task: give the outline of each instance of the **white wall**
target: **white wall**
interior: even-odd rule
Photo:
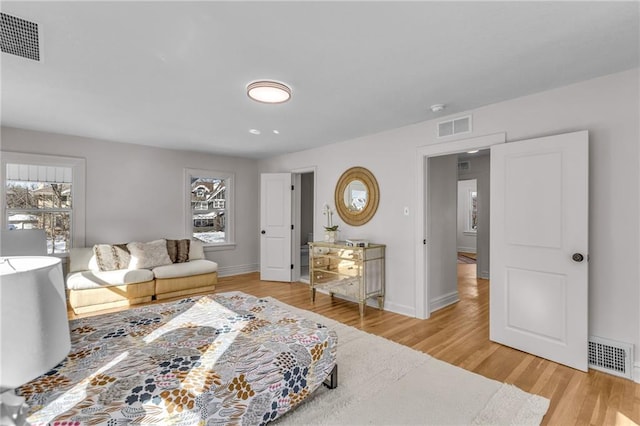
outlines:
[[[428,215],[430,215],[429,229],[427,233],[427,243],[430,248],[429,252],[428,265],[439,265],[428,269],[429,281],[432,285],[430,291],[430,300],[429,311],[433,312],[458,301],[457,260],[456,236],[457,220],[457,154],[452,155],[429,157],[428,162],[428,180],[429,208]]]
[[[258,270],[259,259],[258,236],[259,181],[256,160],[243,159],[117,143],[73,136],[1,127],[1,150],[86,158],[86,247],[98,243],[117,243],[133,241],[147,241],[159,238],[185,238],[184,169],[188,168],[235,172],[235,191],[236,249],[207,252],[205,256],[219,263],[220,275]]]
[[[468,223],[469,221],[469,212],[471,208],[470,192],[477,192],[477,181],[474,179],[468,179],[466,180],[458,180],[457,195],[457,251],[459,252],[476,253],[477,249],[476,241],[477,237],[476,232],[470,232]]]
[[[636,364],[640,370],[640,269],[640,231],[638,218],[640,213],[639,138],[639,69],[635,69],[488,106],[459,114],[473,114],[474,132],[469,137],[507,132],[507,142],[588,129],[590,142],[590,334],[636,345]],[[337,179],[344,170],[355,165],[366,167],[374,173],[380,186],[380,205],[377,213],[370,222],[361,227],[351,227],[340,223],[341,237],[367,238],[372,241],[387,244],[387,286],[386,309],[413,315],[415,299],[414,252],[416,236],[412,217],[403,215],[403,207],[407,205],[412,213],[416,209],[415,166],[416,147],[446,141],[435,138],[436,121],[432,120],[316,149],[261,160],[258,167],[265,172],[287,171],[312,165],[317,167],[318,204],[333,203],[333,192]],[[316,223],[316,233],[321,232],[322,223]]]

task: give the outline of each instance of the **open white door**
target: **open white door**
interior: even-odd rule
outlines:
[[[260,279],[267,281],[278,281],[291,282],[292,274],[291,270],[292,212],[292,177],[291,173],[266,173],[261,175],[261,237],[260,260]]]
[[[588,368],[588,132],[583,131],[493,146],[491,150],[490,325],[490,340],[584,371]]]

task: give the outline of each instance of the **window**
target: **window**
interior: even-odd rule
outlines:
[[[473,190],[468,190],[468,199],[469,207],[468,212],[467,231],[472,232],[477,232],[478,221],[477,200],[477,191]]]
[[[232,245],[234,241],[232,186],[233,182],[233,174],[229,173],[204,170],[185,169],[187,222],[187,234],[203,242],[206,247]]]
[[[2,185],[4,189],[2,220],[4,228],[10,230],[33,229],[44,229],[47,240],[48,254],[65,254],[73,245],[80,247],[84,245],[84,159],[2,152]]]

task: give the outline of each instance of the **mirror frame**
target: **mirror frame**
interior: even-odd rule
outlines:
[[[378,184],[373,174],[367,169],[363,167],[352,167],[345,171],[339,179],[335,189],[334,199],[336,210],[341,218],[346,224],[354,226],[361,226],[368,222],[375,214],[377,210],[379,202],[379,191]],[[349,210],[344,202],[344,193],[349,184],[354,180],[358,180],[364,183],[367,190],[367,202],[362,211],[356,212]]]

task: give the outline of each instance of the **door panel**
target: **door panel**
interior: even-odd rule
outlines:
[[[562,228],[562,187],[557,183],[562,181],[562,156],[557,152],[537,155],[533,154],[512,157],[505,163],[506,169],[504,178],[506,187],[505,202],[507,226],[506,235],[510,244],[517,245],[556,248],[561,248]]]
[[[261,247],[260,266],[261,280],[270,281],[280,281],[291,282],[291,277],[292,206],[291,191],[292,175],[288,173],[266,173],[261,175]]]
[[[490,318],[490,338],[494,341],[582,370],[587,371],[588,339],[588,155],[588,133],[584,131],[494,146],[491,153],[491,265]],[[585,258],[581,263],[571,260],[574,252],[580,252]]]

